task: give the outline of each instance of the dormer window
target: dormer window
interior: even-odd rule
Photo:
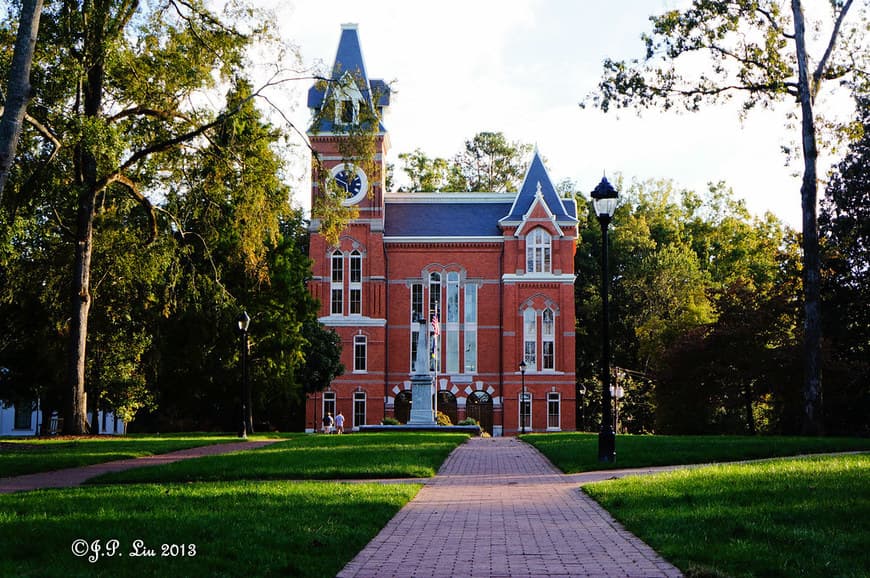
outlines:
[[[341,124],[355,124],[357,115],[353,101],[349,99],[338,101],[339,110],[337,116],[339,116]]]
[[[551,273],[551,263],[552,239],[546,230],[540,227],[533,230],[526,238],[526,259],[527,265],[526,269],[527,273]]]
[[[355,124],[359,122],[359,115],[360,103],[363,99],[362,95],[352,75],[345,73],[335,86],[334,91],[335,115],[335,124],[342,125]]]

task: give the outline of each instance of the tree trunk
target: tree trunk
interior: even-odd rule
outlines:
[[[97,160],[91,149],[93,143],[83,142],[78,146],[81,175],[75,234],[76,240],[72,290],[72,306],[67,380],[70,398],[65,423],[65,433],[79,435],[87,433],[85,381],[86,351],[89,313],[91,304],[90,285],[91,261],[93,249],[93,229],[97,194],[98,168]],[[103,56],[104,41],[100,22],[95,22],[93,36],[88,36],[86,41],[90,46],[85,49],[88,67],[82,88],[84,117],[89,118],[99,117],[101,111],[104,62]]]
[[[70,398],[64,425],[65,433],[79,435],[87,433],[85,381],[86,348],[88,329],[88,319],[91,302],[90,291],[90,274],[93,245],[93,229],[95,202],[95,195],[88,190],[80,195],[77,219],[74,273],[72,292],[72,307],[67,381],[69,386]]]
[[[8,80],[5,106],[0,124],[0,203],[2,203],[3,193],[16,152],[20,133],[27,106],[31,96],[30,73],[43,3],[43,0],[23,0],[20,15],[19,26]]]
[[[799,94],[801,110],[802,143],[804,159],[804,173],[801,187],[803,268],[805,319],[804,324],[804,403],[802,419],[802,434],[815,435],[821,433],[820,407],[821,393],[821,329],[819,240],[817,218],[817,160],[818,156],[813,111],[813,101],[810,83],[809,65],[805,42],[806,29],[800,0],[791,0],[795,26],[795,41],[799,75]]]

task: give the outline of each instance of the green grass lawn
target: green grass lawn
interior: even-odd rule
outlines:
[[[533,445],[565,473],[575,473],[592,470],[737,461],[817,453],[870,450],[870,438],[825,438],[758,436],[683,436],[619,435],[616,439],[616,464],[597,462],[598,434],[580,433],[525,434],[521,439]]]
[[[241,572],[266,576],[334,576],[420,488],[417,484],[341,483],[317,480],[432,476],[450,451],[469,437],[463,434],[382,433],[337,436],[288,434],[286,440],[259,450],[204,458],[113,474],[98,481],[104,485],[0,495],[0,576],[188,575],[235,576]],[[870,576],[870,483],[870,456],[864,454],[706,467],[585,486],[586,490],[628,527],[691,576]],[[870,449],[870,440],[815,438],[618,436],[617,463],[606,468],[740,460],[791,454]],[[599,469],[596,434],[524,435],[565,472]],[[206,443],[236,440],[232,437],[113,438],[95,446],[100,461],[130,456],[109,453],[138,451],[153,453]],[[63,458],[63,445],[46,451],[42,464],[55,464]],[[91,455],[83,439],[69,451],[76,460]],[[136,539],[157,554],[153,557],[134,557]],[[99,558],[89,563],[95,541],[100,547]],[[89,550],[82,557],[73,554],[73,547]]]
[[[92,479],[90,483],[173,482],[251,479],[359,479],[431,477],[454,448],[468,439],[468,434],[437,434],[408,432],[341,435],[317,435],[297,434],[284,441],[256,450],[192,459],[162,466],[143,468],[108,474]]]
[[[14,476],[88,465],[116,460],[166,453],[198,446],[239,441],[237,437],[227,435],[207,434],[176,434],[162,435],[85,437],[80,439],[60,438],[0,438],[0,477]]]
[[[626,526],[689,576],[774,577],[867,577],[870,570],[870,454],[772,460],[760,463],[723,465],[589,484],[583,488]]]
[[[421,487],[415,484],[360,484],[321,482],[269,482],[241,481],[228,483],[98,486],[0,495],[0,576],[271,576],[316,577],[333,576],[366,545],[389,520]],[[100,546],[99,557],[90,563],[94,541]],[[154,550],[154,557],[131,555],[146,549]],[[73,548],[81,548],[82,557],[74,554]]]

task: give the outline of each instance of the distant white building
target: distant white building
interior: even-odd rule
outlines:
[[[62,421],[57,412],[53,412],[47,424],[42,423],[43,415],[41,408],[32,404],[5,405],[0,401],[0,436],[21,436],[54,435],[59,433],[62,428]],[[115,417],[113,413],[100,411],[97,415],[99,430],[92,428],[92,433],[116,435],[124,434],[126,425],[121,419]]]

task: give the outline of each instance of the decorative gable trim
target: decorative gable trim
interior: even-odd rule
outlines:
[[[558,224],[557,219],[544,199],[540,181],[537,184],[536,195],[528,210],[523,216],[522,222],[514,233],[515,237],[519,238],[527,228],[531,229],[537,227],[542,226],[550,232],[551,236],[555,234],[557,237],[564,237],[564,233]]]

